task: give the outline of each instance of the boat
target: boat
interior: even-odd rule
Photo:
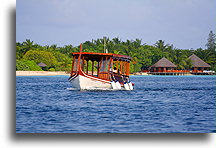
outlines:
[[[132,59],[130,56],[122,55],[111,53],[106,53],[86,52],[82,52],[82,43],[80,46],[80,52],[76,52],[72,53],[73,58],[71,71],[70,76],[68,79],[71,83],[73,89],[84,90],[133,90],[134,88],[134,83],[131,83],[130,80],[129,76],[130,72],[130,62]]]

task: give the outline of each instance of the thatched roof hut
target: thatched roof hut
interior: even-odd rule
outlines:
[[[158,67],[163,67],[170,68],[168,67],[173,68],[178,67],[170,61],[164,57],[161,59],[153,65],[152,64],[151,68],[155,67],[160,68]]]
[[[177,67],[177,66],[170,61],[164,57],[161,59],[153,65],[150,67],[150,71],[155,72],[166,72],[168,70],[172,70]]]
[[[197,56],[194,54],[190,56],[189,59],[190,59],[192,63],[192,67],[201,68],[208,68],[212,67]]]
[[[47,65],[41,62],[41,63],[38,64],[38,66],[42,67],[46,67]]]

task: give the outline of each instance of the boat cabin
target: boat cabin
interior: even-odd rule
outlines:
[[[110,53],[99,53],[89,52],[85,52],[79,53],[81,52],[75,52],[77,53],[72,53],[73,59],[73,61],[71,73],[71,77],[76,74],[81,74],[82,72],[87,75],[99,78],[105,80],[114,81],[118,81],[121,83],[127,82],[129,81],[130,67],[130,62],[132,58],[128,56]]]

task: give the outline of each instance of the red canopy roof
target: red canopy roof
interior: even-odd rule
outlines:
[[[90,60],[94,60],[94,57],[96,61],[99,57],[101,58],[102,56],[107,57],[105,56],[109,57],[113,57],[113,59],[122,60],[129,60],[129,62],[132,58],[132,57],[124,55],[115,54],[111,53],[102,53],[88,52],[82,52],[82,54],[81,52],[82,56],[91,58],[90,59]],[[71,54],[74,56],[78,56],[80,53],[80,52],[76,52]]]

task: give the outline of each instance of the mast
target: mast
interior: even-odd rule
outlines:
[[[104,53],[108,53],[108,49],[106,49],[106,37],[104,35],[103,39],[104,37]]]
[[[106,51],[105,47],[106,45],[105,41],[105,37],[103,37],[104,39],[104,53],[106,53],[105,49]]]
[[[80,63],[82,51],[82,42],[80,45],[80,51],[78,59],[78,66],[77,64],[78,67],[79,72],[81,69],[81,64]]]

